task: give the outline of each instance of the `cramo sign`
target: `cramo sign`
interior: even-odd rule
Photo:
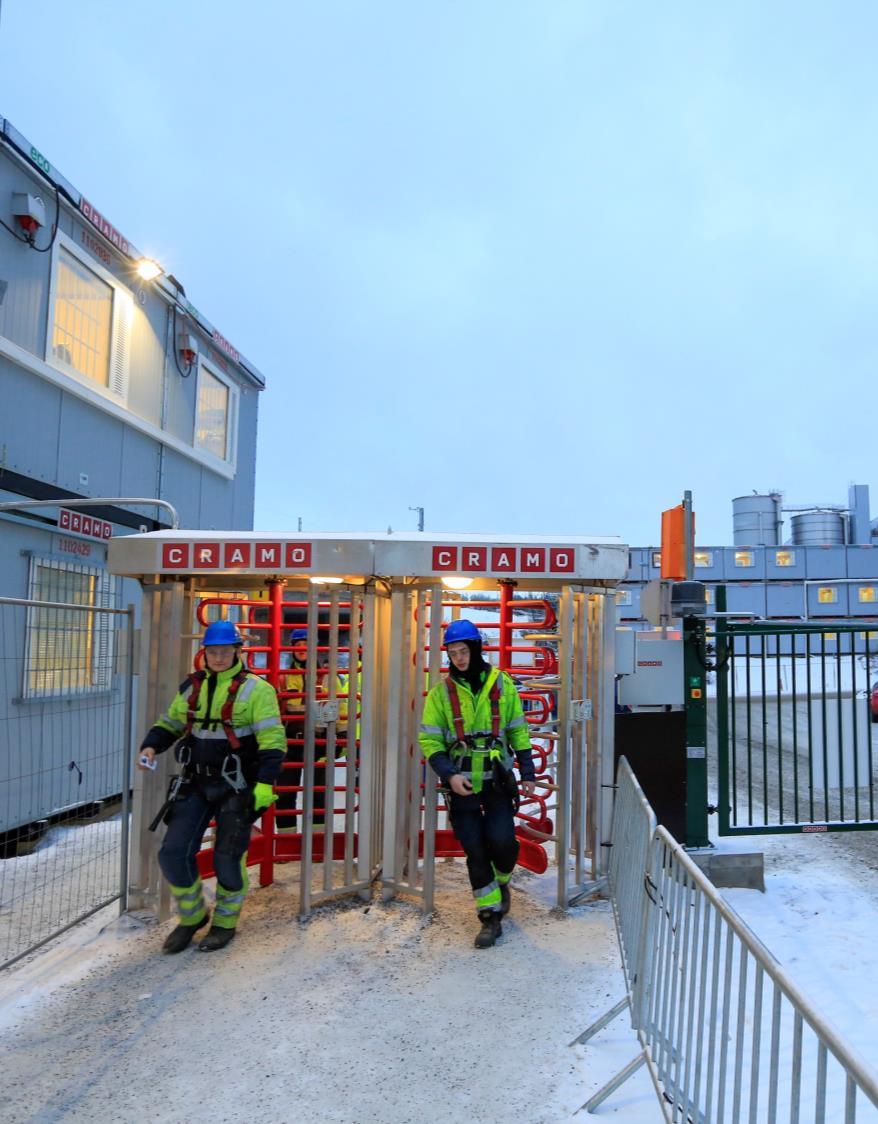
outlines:
[[[571,546],[493,546],[450,545],[432,547],[432,570],[440,572],[483,573],[537,573],[562,574],[574,572],[575,548]]]
[[[275,571],[286,569],[308,569],[311,565],[312,543],[284,543],[269,541],[241,542],[180,542],[169,542],[162,544],[162,569],[196,569],[217,570],[240,569],[262,569]]]
[[[576,572],[576,547],[572,545],[539,544],[402,543],[362,541],[344,544],[345,572],[485,575],[537,575],[556,576],[571,575]],[[256,540],[168,541],[162,543],[160,568],[165,571],[308,571],[317,566],[321,572],[334,572],[337,562],[335,542]]]

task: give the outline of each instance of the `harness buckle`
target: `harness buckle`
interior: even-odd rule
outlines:
[[[232,789],[236,793],[241,791],[247,787],[242,768],[239,756],[234,753],[230,753],[224,759],[220,771],[220,776]],[[228,768],[231,762],[232,769]]]

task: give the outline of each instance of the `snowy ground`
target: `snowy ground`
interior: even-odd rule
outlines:
[[[276,886],[251,893],[238,937],[225,952],[207,955],[191,949],[174,958],[157,951],[170,926],[113,916],[111,907],[0,976],[0,1029],[5,1043],[3,1119],[11,1124],[76,1120],[234,1122],[246,1120],[410,1124],[511,1119],[530,1124],[569,1120],[581,1103],[636,1054],[637,1042],[624,1015],[584,1047],[567,1043],[625,993],[609,903],[583,904],[565,915],[552,908],[554,877],[516,873],[513,910],[497,948],[480,952],[472,948],[475,922],[463,863],[440,863],[436,915],[427,921],[412,903],[353,902],[322,908],[304,926],[295,920],[294,866],[280,869]],[[649,1077],[642,1069],[597,1114],[630,1124],[649,1124],[662,1118]]]
[[[781,963],[810,1001],[834,1026],[872,1072],[878,1071],[878,990],[874,985],[878,972],[878,840],[872,832],[855,834],[769,836],[747,841],[765,853],[765,892],[740,889],[722,891],[725,898]]]

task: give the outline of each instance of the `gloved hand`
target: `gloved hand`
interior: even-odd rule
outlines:
[[[260,813],[267,808],[278,799],[278,795],[274,793],[271,785],[263,782],[257,782],[254,787],[253,792],[253,804],[255,813]]]

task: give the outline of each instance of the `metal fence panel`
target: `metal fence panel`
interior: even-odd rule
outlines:
[[[130,775],[130,742],[132,682],[131,647],[133,611],[102,605],[0,598],[0,891],[0,966],[7,965],[103,906],[125,895]]]
[[[878,1079],[837,1035],[669,833],[655,824],[651,811],[625,759],[619,765],[610,883],[628,996],[575,1040],[584,1043],[628,1005],[642,1053],[583,1106],[592,1112],[643,1063],[648,1067],[667,1121],[697,1121],[703,1124],[772,1124],[776,1121],[878,1121]]]

